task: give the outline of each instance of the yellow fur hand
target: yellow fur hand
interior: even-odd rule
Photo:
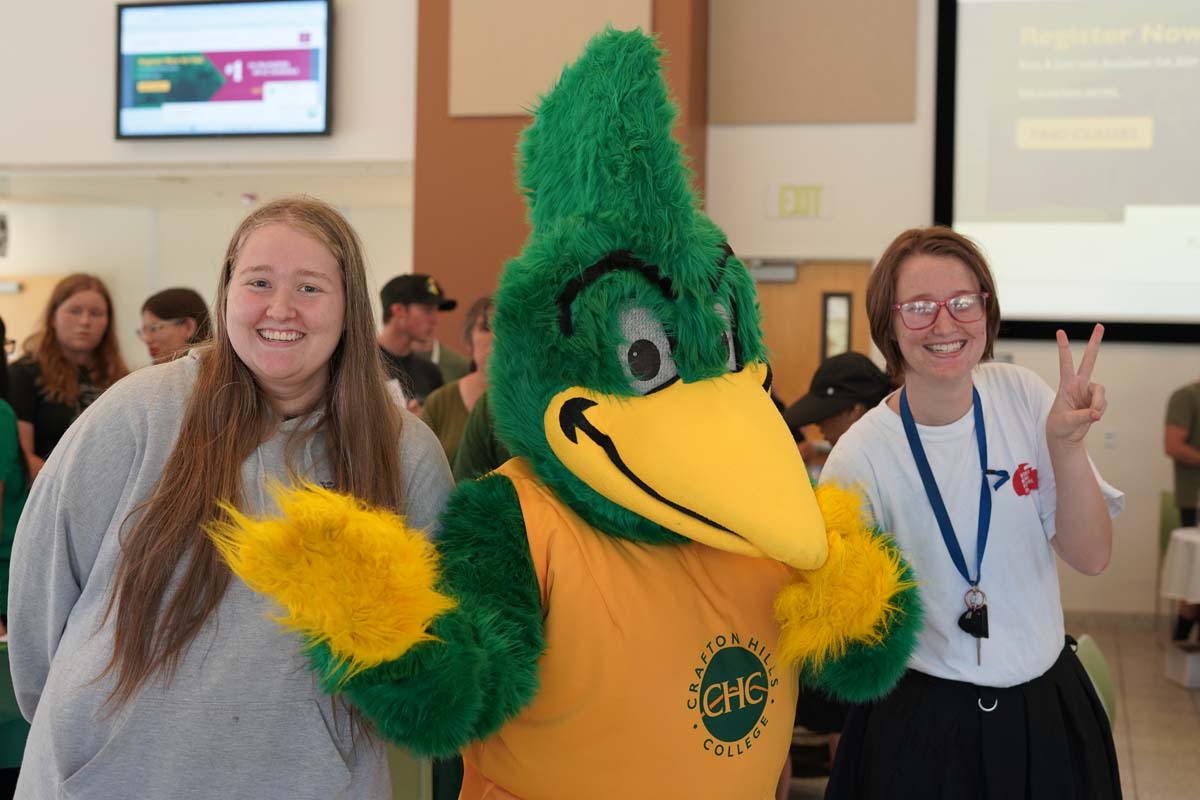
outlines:
[[[878,644],[887,632],[890,617],[897,610],[891,598],[915,584],[902,579],[903,567],[898,549],[873,531],[860,494],[832,485],[817,487],[816,496],[826,524],[829,548],[828,559],[822,567],[811,571],[798,571],[776,598],[775,611],[781,626],[779,656],[786,663],[807,664],[818,669],[827,659],[839,659],[853,641],[869,645]]]
[[[287,610],[275,620],[287,628],[302,632],[312,643],[327,642],[333,654],[346,665],[345,678],[401,656],[414,645],[432,638],[427,629],[434,618],[454,607],[454,601],[434,589],[438,577],[437,552],[419,531],[408,530],[402,519],[389,511],[369,507],[352,497],[307,484],[295,489],[275,488],[272,492],[282,516],[255,521],[226,504],[221,505],[228,519],[208,525],[207,532],[234,573],[252,589],[273,598]]]

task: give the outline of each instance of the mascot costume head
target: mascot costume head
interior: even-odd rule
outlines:
[[[516,458],[481,479],[458,487],[443,515],[436,545],[389,514],[312,486],[280,493],[281,519],[251,520],[235,513],[212,533],[236,574],[286,607],[285,624],[300,631],[322,685],[359,709],[383,736],[422,755],[464,754],[463,798],[770,797],[787,751],[800,679],[850,701],[887,692],[902,673],[920,621],[911,572],[887,537],[871,528],[857,496],[833,487],[813,491],[788,429],[769,398],[770,378],[752,279],[716,226],[700,211],[678,143],[670,136],[675,114],[659,69],[660,50],[646,35],[609,30],[597,36],[541,102],[520,144],[520,175],[533,229],[521,255],[506,266],[498,289],[490,396],[498,434]]]
[[[541,104],[521,143],[521,177],[533,230],[521,256],[507,265],[498,290],[492,402],[500,436],[575,511],[605,534],[662,545],[690,540],[748,556],[766,556],[804,570],[819,567],[826,558],[825,530],[803,465],[768,395],[770,380],[752,280],[714,224],[699,211],[679,146],[670,133],[675,114],[658,67],[659,51],[642,34],[609,32],[597,38]]]

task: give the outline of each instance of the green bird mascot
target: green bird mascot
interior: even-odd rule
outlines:
[[[433,544],[393,515],[316,487],[280,490],[281,519],[253,520],[234,513],[211,533],[236,574],[287,609],[281,623],[302,633],[321,685],[356,707],[382,736],[424,757],[461,752],[466,764],[462,798],[769,798],[790,744],[799,679],[849,701],[879,697],[895,685],[915,641],[920,612],[910,570],[888,538],[873,528],[854,493],[824,486],[814,492],[786,425],[768,397],[771,382],[752,279],[715,224],[700,212],[677,141],[655,41],[641,33],[609,30],[597,36],[541,102],[520,144],[520,177],[533,229],[521,255],[506,265],[497,293],[491,398],[498,435],[516,457],[489,475],[455,489]]]

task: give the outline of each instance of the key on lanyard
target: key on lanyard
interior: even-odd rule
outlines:
[[[981,665],[981,646],[982,638],[988,638],[988,627],[986,595],[978,586],[972,586],[963,597],[967,609],[959,618],[958,625],[965,632],[975,637],[977,646],[977,665]]]

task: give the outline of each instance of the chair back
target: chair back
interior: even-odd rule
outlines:
[[[1083,634],[1077,638],[1076,654],[1088,675],[1103,706],[1110,723],[1110,727],[1115,726],[1117,699],[1115,687],[1107,661],[1093,638],[1089,635]]]

